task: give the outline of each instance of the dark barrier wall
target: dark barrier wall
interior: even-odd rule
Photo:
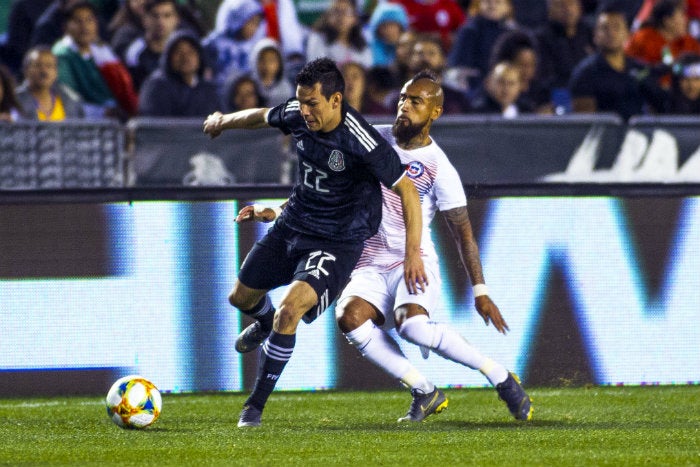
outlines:
[[[202,133],[202,119],[134,119],[127,124],[133,146],[131,172],[133,184],[140,186],[187,185],[193,186],[210,185],[227,185],[251,183],[289,183],[291,166],[288,147],[291,140],[277,130],[269,129],[228,132],[218,138],[212,139]]]
[[[550,117],[531,116],[510,120],[487,115],[445,116],[434,123],[432,134],[457,168],[465,184],[503,184],[545,182],[662,182],[700,182],[700,118],[683,117],[638,118],[625,126],[617,116],[597,114]],[[289,163],[290,145],[277,130],[238,131],[225,133],[217,139],[211,141],[202,134],[200,120],[172,124],[157,120],[134,120],[129,126],[134,136],[133,164],[136,185],[172,184],[215,184],[219,180],[235,179],[237,183],[251,183],[288,182],[294,175],[295,166]],[[370,118],[375,124],[386,124],[392,120]]]
[[[73,188],[126,186],[147,187],[182,186],[225,186],[237,184],[288,184],[296,178],[296,162],[292,140],[273,129],[227,132],[213,140],[202,133],[202,119],[133,119],[124,127],[112,122],[20,123],[0,124],[0,189]],[[625,182],[700,183],[700,119],[688,117],[639,117],[624,125],[617,116],[596,114],[549,117],[531,116],[509,120],[487,115],[444,116],[435,123],[432,133],[457,168],[465,184],[512,184],[549,182],[598,183]],[[391,119],[369,119],[376,124],[387,124]]]
[[[73,203],[58,203],[50,194],[42,204],[0,204],[0,294],[3,306],[0,315],[0,395],[103,393],[116,377],[132,372],[143,373],[165,391],[240,390],[249,388],[255,371],[255,355],[237,355],[231,343],[245,324],[225,300],[245,253],[267,227],[263,224],[238,226],[231,221],[242,204],[252,198],[241,191],[227,201],[144,201],[100,203],[85,193]],[[433,318],[449,323],[482,351],[522,375],[528,385],[681,383],[700,382],[700,319],[700,190],[682,196],[657,185],[650,196],[617,188],[609,194],[529,195],[486,193],[470,202],[470,213],[479,242],[488,287],[512,329],[506,337],[485,326],[473,308],[470,291],[448,235],[438,217],[432,229],[443,260],[442,292],[443,302]],[[366,363],[335,328],[332,309],[311,325],[300,324],[296,351],[277,387],[282,389],[397,387],[396,383]],[[484,386],[484,376],[432,355],[425,361],[412,345],[401,344],[407,354],[437,385]],[[280,203],[261,194],[255,198],[262,203]],[[271,295],[278,302],[280,289]]]

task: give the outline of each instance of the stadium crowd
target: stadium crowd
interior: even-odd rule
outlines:
[[[0,121],[111,117],[124,121],[136,116],[201,117],[216,110],[232,111],[281,103],[294,95],[293,80],[299,68],[314,58],[325,56],[337,61],[347,81],[347,98],[360,112],[370,115],[393,115],[401,84],[421,69],[430,69],[443,80],[446,114],[493,113],[509,118],[530,113],[558,115],[575,112],[613,112],[625,119],[641,114],[700,114],[700,0],[316,0],[312,1],[282,0],[14,0],[0,15],[4,30],[0,50]]]

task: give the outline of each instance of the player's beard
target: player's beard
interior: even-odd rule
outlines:
[[[426,122],[416,123],[411,122],[408,118],[397,118],[392,126],[392,133],[398,143],[402,144],[409,143],[412,139],[421,134]]]

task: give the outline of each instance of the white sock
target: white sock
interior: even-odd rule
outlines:
[[[401,351],[397,343],[383,330],[375,325],[371,320],[368,320],[356,329],[345,334],[348,341],[357,348],[364,357],[382,369],[390,375],[400,380],[403,384],[412,389],[419,389],[425,393],[434,391],[434,385],[425,378],[410,362]]]
[[[401,337],[417,345],[421,345],[429,348],[440,356],[481,372],[493,386],[507,379],[508,373],[505,367],[485,356],[469,343],[459,334],[445,324],[432,321],[425,315],[419,315],[406,319],[398,331]]]

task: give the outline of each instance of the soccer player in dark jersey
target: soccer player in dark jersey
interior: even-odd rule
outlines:
[[[344,81],[335,63],[326,57],[306,63],[296,78],[296,97],[274,108],[257,108],[226,114],[215,112],[206,118],[202,131],[214,138],[227,129],[252,129],[272,126],[294,137],[299,164],[299,182],[294,188],[284,209],[268,232],[253,248],[245,259],[229,298],[231,304],[257,321],[242,332],[235,345],[239,352],[252,351],[264,342],[259,373],[252,393],[244,404],[238,427],[260,426],[263,408],[293,351],[297,326],[300,320],[311,322],[333,302],[343,287],[362,252],[365,240],[375,234],[381,221],[382,205],[380,182],[400,195],[406,229],[405,268],[404,279],[410,291],[417,293],[428,285],[420,251],[422,217],[418,193],[395,151],[358,113],[343,101]],[[289,284],[277,310],[273,308],[267,291]],[[237,219],[254,213],[243,210]]]

